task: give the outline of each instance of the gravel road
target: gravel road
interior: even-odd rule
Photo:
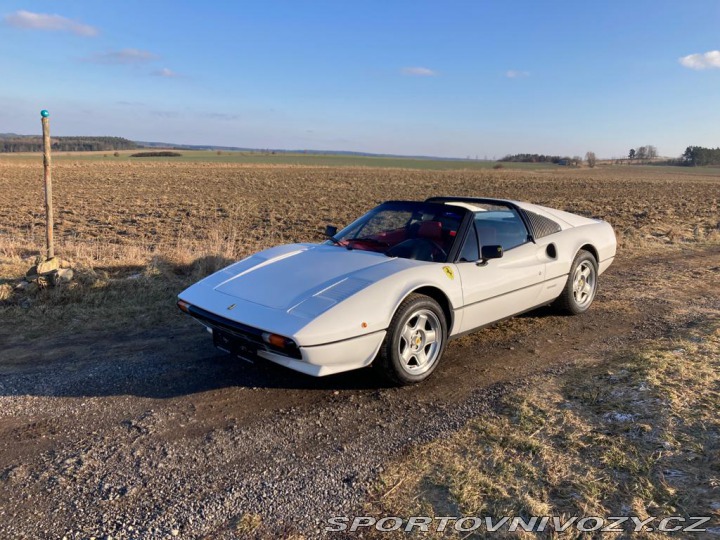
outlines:
[[[0,352],[0,538],[235,538],[244,518],[260,515],[266,535],[276,535],[296,531],[310,537],[320,536],[328,516],[354,514],[367,497],[367,489],[388,459],[413,445],[442,435],[491,409],[497,397],[513,386],[536,383],[545,373],[571,368],[577,361],[601,361],[616,350],[676,331],[688,306],[717,301],[720,250],[696,248],[666,257],[650,256],[620,259],[602,279],[597,303],[582,317],[563,317],[545,308],[452,342],[438,371],[423,385],[402,389],[382,387],[369,370],[315,380],[269,364],[249,364],[214,350],[206,333],[191,321],[181,327],[135,330],[125,335],[78,335],[41,338],[30,344],[10,341]]]

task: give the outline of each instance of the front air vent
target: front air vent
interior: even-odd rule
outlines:
[[[347,278],[315,294],[314,296],[319,296],[333,300],[337,302],[343,301],[371,284],[369,281],[355,278]]]

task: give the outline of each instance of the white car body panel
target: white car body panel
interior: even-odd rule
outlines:
[[[510,250],[504,254],[502,258],[490,260],[482,267],[473,262],[458,263],[458,267],[463,289],[463,312],[461,332],[466,332],[510,316],[537,305],[545,277],[545,266],[537,255],[539,247],[532,243],[528,243]]]
[[[446,299],[449,337],[458,335],[553,301],[562,291],[575,256],[584,246],[596,255],[600,273],[604,272],[615,258],[616,242],[612,228],[608,223],[528,203],[509,201],[518,207],[551,219],[560,226],[560,231],[505,251],[502,258],[488,260],[483,266],[472,262],[441,263],[389,257],[381,253],[346,249],[330,244],[294,244],[271,248],[242,260],[194,284],[179,295],[180,300],[225,320],[291,339],[297,344],[301,358],[292,358],[270,350],[258,350],[256,355],[309,375],[320,376],[368,366],[376,356],[395,312],[404,298],[420,288]]]

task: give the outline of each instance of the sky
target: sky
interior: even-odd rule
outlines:
[[[113,135],[144,141],[265,148],[336,150],[491,159],[512,153],[580,155],[592,150],[600,157],[620,157],[640,145],[655,144],[660,155],[679,156],[688,145],[720,146],[720,0],[606,2],[483,0],[467,1],[223,1],[155,0],[107,2],[73,0],[21,1],[0,1],[0,132],[39,133],[41,108],[50,110],[53,135]]]

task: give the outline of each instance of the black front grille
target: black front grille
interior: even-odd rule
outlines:
[[[236,338],[240,343],[247,344],[251,344],[256,350],[264,350],[290,357],[299,359],[302,357],[298,346],[281,348],[265,342],[263,338],[263,330],[239,323],[217,315],[193,305],[188,306],[188,313],[195,318],[211,328],[221,331],[223,335]]]
[[[531,227],[533,236],[536,239],[544,237],[561,231],[560,225],[554,221],[546,217],[529,211],[524,211],[527,217]]]

